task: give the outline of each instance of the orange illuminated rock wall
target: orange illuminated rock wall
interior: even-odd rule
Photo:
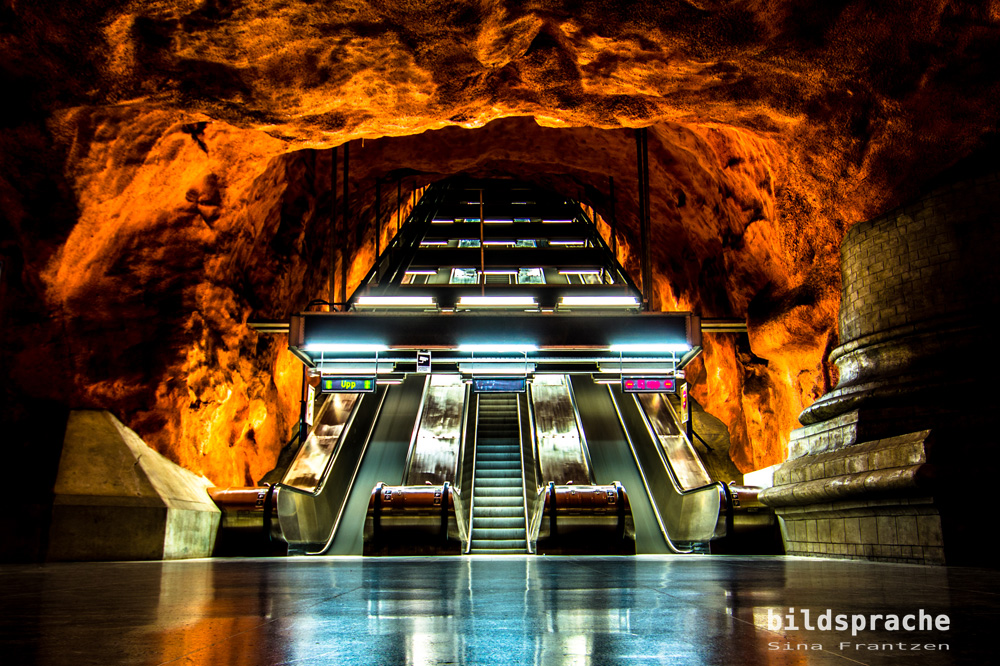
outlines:
[[[733,459],[743,471],[779,462],[797,415],[836,381],[823,358],[834,344],[839,288],[838,245],[847,227],[909,197],[937,173],[978,147],[998,123],[1000,88],[992,63],[1000,40],[998,3],[899,3],[872,13],[863,2],[472,3],[292,2],[19,3],[0,13],[0,81],[15,103],[0,109],[0,297],[3,418],[17,422],[34,402],[109,408],[167,456],[223,485],[253,483],[271,468],[297,417],[301,370],[278,337],[259,336],[244,325],[248,319],[280,319],[329,294],[331,148],[351,141],[350,287],[357,285],[373,260],[373,179],[404,174],[404,208],[412,189],[453,173],[525,178],[576,197],[610,220],[608,177],[615,177],[620,256],[638,276],[634,127],[649,127],[655,308],[746,319],[750,336],[706,335],[705,354],[689,368],[696,399],[730,426]],[[384,190],[383,247],[395,225],[395,187]]]

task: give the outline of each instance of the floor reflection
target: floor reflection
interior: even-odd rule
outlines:
[[[775,558],[671,557],[491,557],[437,558],[210,560],[188,562],[48,565],[44,567],[0,567],[0,648],[4,663],[69,664],[380,664],[392,665],[475,664],[601,665],[610,664],[947,664],[989,662],[991,628],[996,617],[1000,586],[991,571]],[[871,630],[853,640],[849,633],[769,626],[769,617],[791,608],[819,613],[948,613],[953,623],[948,632]],[[852,644],[896,644],[947,643],[949,651],[912,653],[854,648]]]

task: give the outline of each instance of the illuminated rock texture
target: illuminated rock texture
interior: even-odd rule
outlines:
[[[707,336],[705,355],[691,368],[696,399],[730,428],[733,461],[744,471],[782,461],[798,413],[837,383],[824,355],[838,344],[835,323],[840,290],[837,249],[846,229],[911,197],[935,174],[983,145],[998,123],[1000,90],[994,67],[1000,39],[1000,3],[901,2],[870,10],[864,2],[422,2],[206,2],[15,3],[0,8],[0,81],[9,101],[0,112],[0,301],[3,416],[15,456],[30,457],[38,421],[67,406],[109,409],[166,456],[222,485],[252,484],[271,468],[298,414],[299,368],[278,338],[259,337],[244,325],[248,319],[282,318],[329,294],[331,148],[351,140],[349,286],[356,285],[372,261],[374,178],[384,176],[384,241],[395,227],[395,178],[402,175],[404,209],[412,188],[455,172],[527,178],[577,197],[609,220],[608,176],[614,176],[621,255],[638,275],[634,127],[649,126],[655,306],[748,320],[750,337]]]

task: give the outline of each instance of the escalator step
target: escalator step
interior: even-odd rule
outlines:
[[[510,495],[499,497],[491,497],[487,495],[478,495],[472,503],[473,506],[512,506],[516,505],[520,506],[524,506],[524,497],[519,493],[516,495]]]

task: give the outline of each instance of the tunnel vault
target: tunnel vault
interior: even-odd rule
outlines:
[[[840,295],[839,247],[847,228],[909,199],[942,170],[982,146],[997,127],[1000,84],[991,65],[1000,34],[994,6],[927,3],[885,8],[876,16],[858,1],[830,8],[790,1],[757,6],[676,2],[608,10],[607,3],[544,3],[527,7],[460,2],[413,7],[360,2],[338,16],[319,3],[175,4],[96,3],[71,10],[56,3],[20,4],[3,11],[0,75],[19,103],[4,107],[0,121],[0,283],[2,415],[15,460],[54,457],[60,437],[41,456],[37,436],[70,407],[109,408],[161,453],[221,485],[255,483],[270,469],[297,416],[298,367],[282,342],[260,338],[244,325],[249,318],[283,318],[328,293],[332,210],[346,209],[347,286],[359,283],[372,261],[375,182],[387,184],[380,220],[394,220],[396,180],[404,216],[413,191],[448,175],[516,176],[573,197],[593,209],[599,225],[617,220],[619,260],[636,275],[638,228],[634,127],[648,128],[653,307],[747,320],[748,336],[713,336],[689,370],[695,397],[728,431],[734,461],[743,472],[781,461],[798,414],[837,384],[837,369],[825,358],[840,342],[835,324]],[[350,181],[333,183],[332,147],[338,148],[337,172],[350,145]]]

